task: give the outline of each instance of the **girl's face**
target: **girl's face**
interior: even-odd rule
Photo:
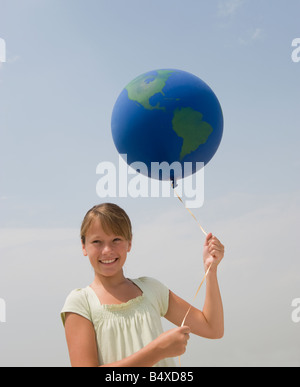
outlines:
[[[107,277],[111,277],[122,272],[122,268],[126,260],[127,254],[131,248],[131,241],[127,241],[124,237],[112,234],[106,234],[103,229],[100,220],[94,220],[89,228],[85,238],[85,242],[82,246],[84,255],[88,256],[96,274]]]

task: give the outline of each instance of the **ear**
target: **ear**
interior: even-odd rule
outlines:
[[[130,252],[131,250],[132,244],[132,240],[130,241],[128,241],[128,247],[127,252]]]
[[[85,245],[81,240],[82,246],[83,255],[86,256],[88,255],[85,247]]]

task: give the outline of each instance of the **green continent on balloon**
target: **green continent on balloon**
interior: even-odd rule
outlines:
[[[138,77],[131,82],[125,87],[128,93],[128,98],[142,105],[145,109],[152,110],[157,109],[162,110],[166,109],[160,106],[159,102],[155,107],[150,104],[150,98],[156,94],[161,93],[164,97],[163,89],[165,86],[168,79],[173,72],[169,70],[158,70],[156,75],[149,75],[145,76],[144,74]]]
[[[179,137],[183,138],[183,143],[180,155],[180,160],[197,149],[200,145],[205,144],[213,130],[212,126],[203,120],[203,114],[188,107],[186,108],[177,108],[174,113],[174,116],[172,122],[173,128],[176,133]]]

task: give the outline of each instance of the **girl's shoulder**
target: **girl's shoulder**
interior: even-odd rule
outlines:
[[[87,287],[85,288],[78,288],[74,289],[68,294],[66,298],[66,302],[79,303],[83,303],[87,300],[88,292]]]
[[[155,288],[156,287],[165,287],[165,285],[160,281],[152,277],[145,276],[132,280],[138,282],[143,285],[149,287]]]
[[[89,306],[88,293],[88,289],[86,288],[76,288],[70,292],[66,298],[64,305],[61,312],[61,317],[64,324],[65,320],[65,313],[70,312],[78,314],[90,320],[91,320],[90,305]]]
[[[141,277],[132,280],[142,291],[144,296],[148,298],[153,305],[159,310],[161,315],[164,316],[167,312],[169,301],[169,288],[160,281],[154,278],[150,277]]]

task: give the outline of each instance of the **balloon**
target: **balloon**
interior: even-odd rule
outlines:
[[[220,104],[212,89],[203,81],[194,75],[181,70],[169,69],[162,69],[148,72],[133,79],[123,90],[117,99],[112,112],[111,125],[113,140],[118,151],[126,161],[130,165],[139,172],[153,178],[164,180],[170,179],[175,180],[191,175],[208,163],[217,151],[223,135],[223,116]],[[169,174],[165,174],[156,166],[169,167]],[[142,162],[147,168],[139,168]]]

